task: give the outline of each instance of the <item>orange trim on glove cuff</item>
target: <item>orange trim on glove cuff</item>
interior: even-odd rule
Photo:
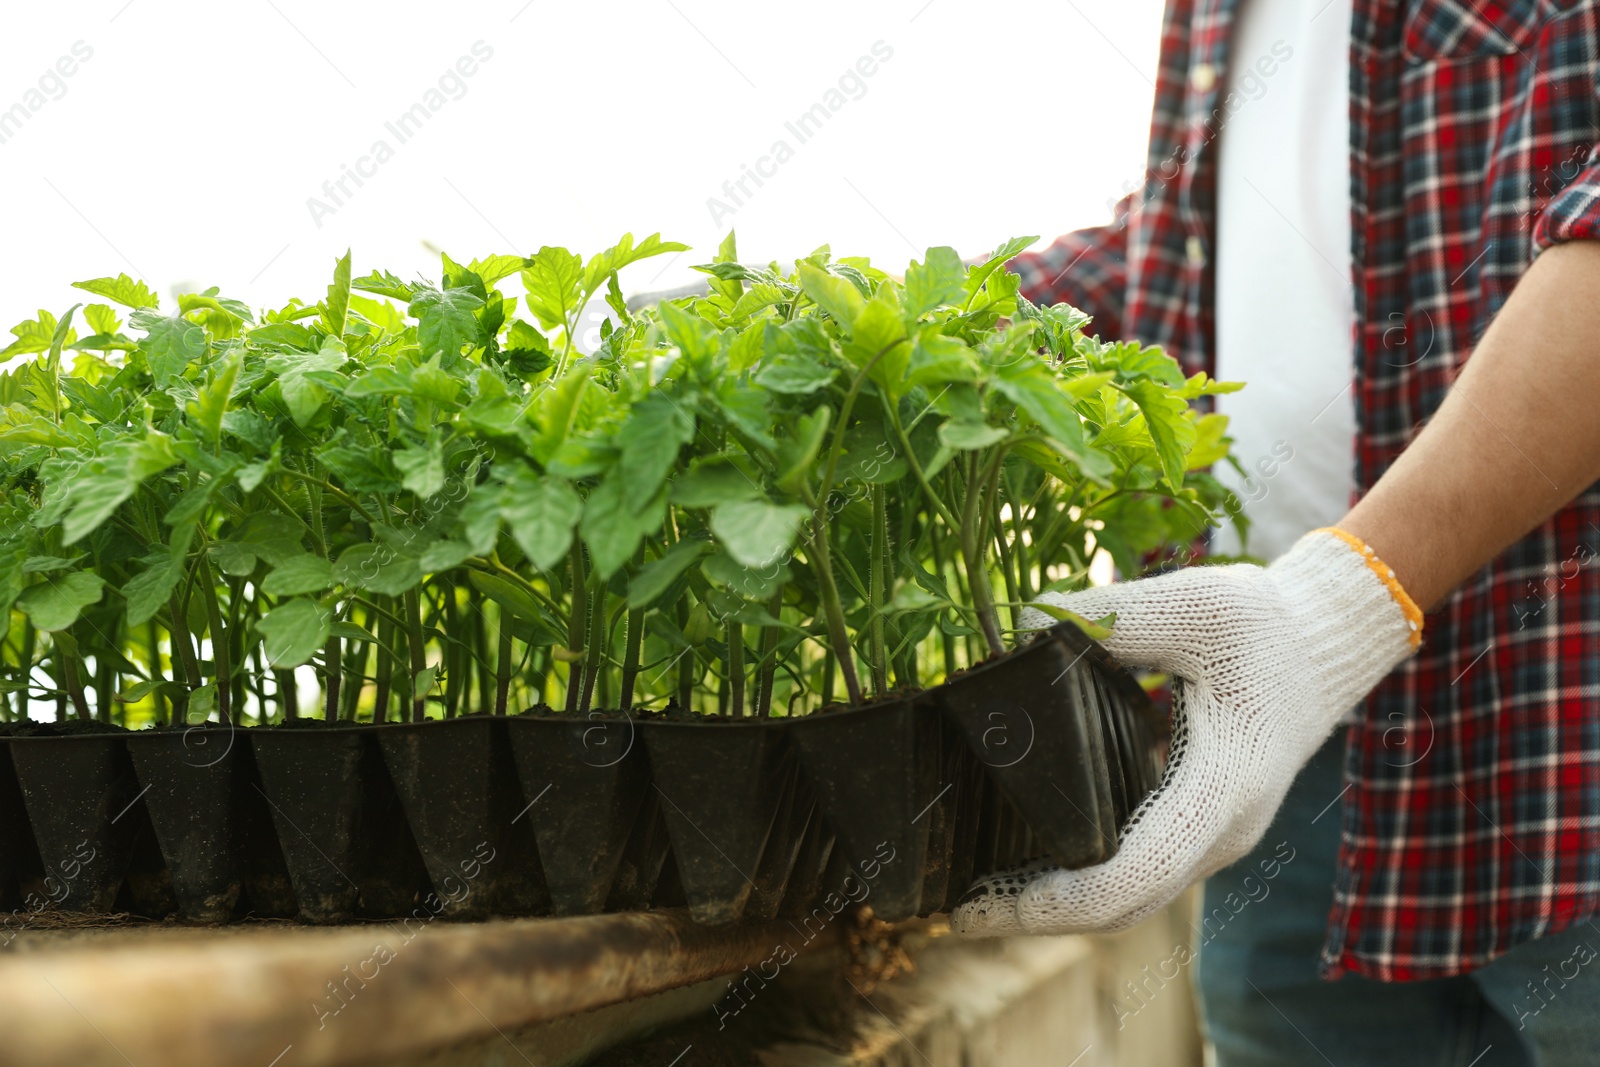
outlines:
[[[1357,537],[1335,527],[1327,527],[1313,532],[1332,534],[1362,555],[1367,565],[1385,586],[1401,609],[1410,627],[1410,644],[1414,649],[1420,643],[1424,616],[1422,611],[1405,591],[1397,579],[1393,570],[1381,561],[1370,546]]]

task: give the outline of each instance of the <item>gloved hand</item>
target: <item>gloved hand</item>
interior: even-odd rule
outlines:
[[[1295,776],[1347,712],[1417,647],[1423,616],[1386,568],[1359,539],[1330,528],[1308,534],[1271,566],[1237,565],[1193,568],[1071,594],[1045,594],[1039,598],[1092,619],[1114,612],[1117,618],[1104,645],[1122,664],[1160,669],[1182,680],[1170,760],[1162,785],[1135,813],[1115,855],[1104,864],[1075,871],[1042,864],[982,880],[969,891],[951,918],[956,932],[979,935],[1105,931],[1127,928],[1165,905],[1187,887],[1246,854],[1263,836]],[[1023,628],[1047,626],[1054,621],[1032,608],[1018,621]]]

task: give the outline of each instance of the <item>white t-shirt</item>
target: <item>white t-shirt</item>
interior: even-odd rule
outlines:
[[[1270,561],[1310,529],[1335,523],[1347,512],[1353,487],[1354,414],[1352,393],[1354,312],[1351,273],[1348,82],[1351,0],[1246,0],[1239,7],[1230,48],[1226,86],[1221,87],[1216,268],[1216,378],[1248,382],[1246,390],[1218,398],[1218,410],[1229,417],[1235,455],[1251,474],[1247,479],[1221,464],[1217,476],[1238,495],[1252,521],[1249,551]],[[1215,551],[1232,554],[1240,549],[1230,524],[1219,533]],[[1190,72],[1199,81],[1213,79],[1216,72]]]

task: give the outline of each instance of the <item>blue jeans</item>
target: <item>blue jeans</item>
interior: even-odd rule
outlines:
[[[1344,740],[1342,730],[1303,770],[1276,819],[1256,851],[1206,881],[1196,980],[1217,1067],[1279,1067],[1284,1064],[1329,1064],[1339,1067],[1394,1064],[1415,1067],[1556,1067],[1600,1064],[1600,966],[1582,966],[1597,959],[1600,933],[1589,923],[1523,945],[1467,976],[1404,983],[1380,983],[1350,973],[1331,983],[1317,975],[1339,841],[1339,808]]]

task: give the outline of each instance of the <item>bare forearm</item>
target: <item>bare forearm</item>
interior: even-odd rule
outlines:
[[[1546,250],[1527,272],[1483,338],[1457,382],[1429,424],[1339,526],[1369,544],[1420,606],[1431,607],[1522,535],[1540,523],[1600,477],[1600,244],[1579,242]]]

